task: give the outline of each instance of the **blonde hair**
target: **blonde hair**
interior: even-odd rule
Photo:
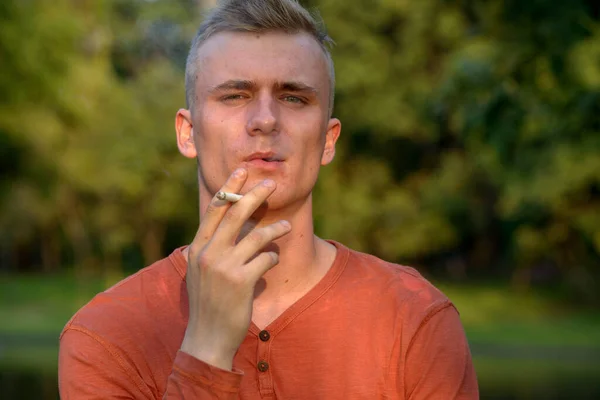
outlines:
[[[321,19],[312,15],[295,0],[222,0],[207,16],[200,26],[198,31],[192,42],[187,59],[185,81],[187,107],[191,108],[194,102],[198,63],[198,55],[200,46],[210,37],[220,32],[245,32],[262,33],[272,31],[281,31],[291,34],[303,32],[312,36],[320,45],[324,53],[329,70],[330,86],[329,113],[333,110],[335,82],[335,75],[333,63],[329,49],[335,42],[327,35],[324,25]]]

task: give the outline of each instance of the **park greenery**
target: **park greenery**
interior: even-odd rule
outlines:
[[[336,44],[332,49],[337,75],[335,114],[344,125],[335,161],[323,169],[315,193],[315,226],[319,235],[395,262],[412,265],[429,276],[459,281],[504,280],[516,289],[551,288],[575,303],[598,304],[600,265],[600,7],[596,1],[370,0],[314,0],[301,3],[317,8]],[[198,223],[196,164],[177,153],[173,123],[176,110],[185,106],[184,85],[185,56],[206,2],[190,0],[33,0],[0,1],[0,256],[2,273],[73,272],[78,276],[102,275],[111,282],[155,261],[192,239]]]
[[[336,44],[332,49],[337,75],[335,114],[344,125],[334,162],[323,168],[313,197],[317,234],[395,262],[414,266],[433,281],[457,306],[472,349],[483,398],[561,398],[598,398],[600,277],[600,3],[593,0],[552,1],[548,0],[300,0],[307,8],[317,8]],[[92,296],[127,275],[159,259],[193,239],[198,222],[196,163],[179,155],[175,142],[174,115],[184,104],[184,67],[189,44],[207,7],[216,0],[4,0],[0,2],[0,321],[0,380],[0,398],[56,398],[57,335],[69,318]]]

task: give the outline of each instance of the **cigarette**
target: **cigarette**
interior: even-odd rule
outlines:
[[[220,191],[216,193],[216,197],[221,200],[225,200],[234,203],[240,200],[243,196],[239,194],[232,193],[221,191]]]

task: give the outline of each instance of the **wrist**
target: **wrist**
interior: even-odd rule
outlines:
[[[234,355],[229,352],[219,350],[219,346],[209,344],[205,341],[200,342],[190,338],[186,334],[180,348],[180,350],[210,365],[220,368],[220,369],[232,371],[233,369],[233,361]]]

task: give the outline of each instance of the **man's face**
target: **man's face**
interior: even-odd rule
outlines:
[[[192,129],[193,151],[180,148],[187,157],[198,157],[200,189],[201,195],[211,197],[222,185],[230,174],[239,166],[248,169],[248,179],[241,193],[245,193],[262,180],[269,178],[277,182],[277,189],[269,199],[269,208],[274,209],[307,199],[315,184],[320,166],[327,164],[333,159],[335,142],[339,134],[340,124],[338,120],[329,118],[329,97],[330,93],[328,69],[324,53],[317,42],[309,35],[274,32],[259,34],[231,32],[223,32],[210,37],[199,49],[198,71],[193,107],[187,115]],[[177,125],[181,122],[180,110]]]

